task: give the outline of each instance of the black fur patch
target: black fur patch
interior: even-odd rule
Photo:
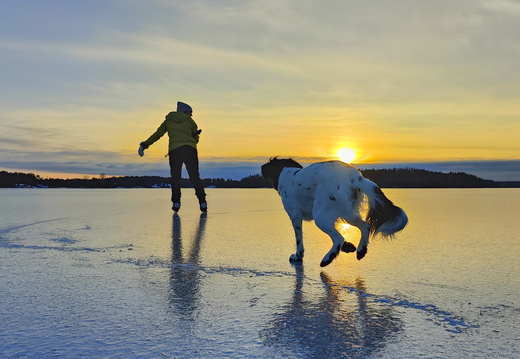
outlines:
[[[361,189],[356,188],[352,188],[351,191],[351,199],[354,204],[358,199],[359,194],[360,190]]]
[[[279,159],[277,157],[271,158],[269,162],[261,166],[261,172],[264,179],[273,181],[273,187],[278,190],[278,183],[280,174],[283,169],[287,167],[300,168],[298,169],[304,168],[300,164],[295,161],[291,159]]]

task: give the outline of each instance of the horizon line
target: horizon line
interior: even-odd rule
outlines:
[[[498,182],[515,182],[520,181],[520,159],[501,159],[499,160],[464,160],[444,161],[410,162],[352,163],[348,164],[361,171],[372,169],[376,170],[393,169],[414,169],[445,173],[464,173],[478,177],[482,179]],[[34,163],[29,164],[17,163],[18,167],[11,163],[6,166],[3,162],[0,171],[34,174],[43,178],[56,179],[79,179],[87,177],[95,178],[101,175],[109,177],[117,177],[134,176],[139,177],[150,176],[169,177],[169,171],[166,165],[149,163],[144,166],[136,166],[120,167],[113,164],[97,164],[92,167],[97,167],[97,172],[87,166],[77,169],[81,171],[66,171],[63,163],[43,164],[47,169],[37,169]],[[228,180],[238,180],[259,174],[260,162],[252,160],[244,161],[207,162],[201,159],[201,178],[208,179],[222,178]],[[309,156],[298,160],[307,165],[317,162],[314,157],[312,162],[308,162]],[[124,173],[109,173],[111,168],[114,172],[126,172]],[[57,167],[53,171],[51,167]]]

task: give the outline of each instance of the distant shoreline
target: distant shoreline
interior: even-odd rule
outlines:
[[[499,181],[485,180],[473,175],[461,172],[455,172],[445,173],[412,168],[396,168],[392,169],[377,169],[361,170],[363,175],[383,188],[520,188],[520,181]],[[27,173],[0,171],[0,188],[169,188],[170,178],[157,176],[139,176],[107,177],[103,174],[96,178],[68,179],[45,178],[31,173]],[[267,188],[272,187],[271,183],[257,174],[237,180],[218,178],[202,179],[205,188]],[[188,179],[181,179],[182,188],[190,188],[191,184]]]

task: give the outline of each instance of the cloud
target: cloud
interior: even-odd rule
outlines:
[[[520,16],[520,5],[518,2],[503,0],[492,0],[481,3],[483,8],[502,13],[506,15],[511,15]]]

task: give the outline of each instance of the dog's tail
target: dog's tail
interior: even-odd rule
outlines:
[[[368,197],[368,211],[366,221],[371,227],[370,229],[371,235],[380,234],[386,237],[391,236],[400,231],[408,224],[408,217],[402,209],[396,206],[389,200],[378,186],[373,182],[364,178],[363,178],[361,191]]]

